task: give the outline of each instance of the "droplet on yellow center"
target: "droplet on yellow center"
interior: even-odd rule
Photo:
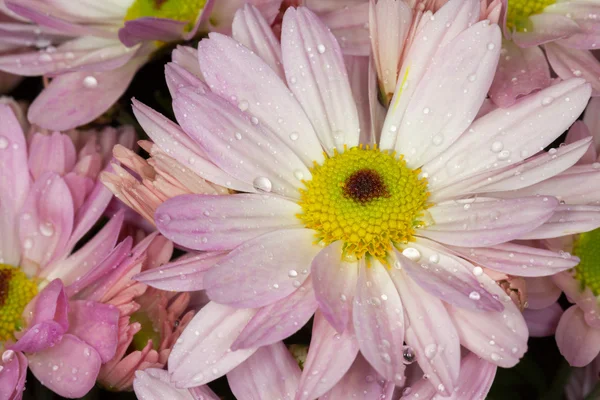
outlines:
[[[28,303],[34,298],[38,291],[36,284],[31,280],[20,269],[4,264],[0,264],[0,343],[10,339],[15,340],[14,332],[20,330],[23,324],[22,313]]]
[[[125,17],[125,21],[132,20],[143,17],[148,17],[165,18],[188,22],[194,24],[199,13],[205,6],[207,0],[136,0],[128,9]]]
[[[322,165],[316,164],[311,168],[312,179],[304,182],[306,188],[300,190],[301,195],[299,203],[303,210],[297,216],[307,228],[317,231],[317,241],[325,245],[339,240],[343,241],[344,257],[359,258],[367,255],[374,257],[387,265],[389,252],[394,244],[406,243],[412,239],[415,228],[422,224],[424,213],[428,206],[427,180],[419,176],[420,171],[409,168],[404,160],[393,152],[384,151],[374,148],[360,146],[346,150],[342,153],[335,152],[333,156],[326,159]]]
[[[600,228],[589,232],[580,234],[575,242],[573,250],[573,254],[580,258],[580,263],[575,267],[576,277],[582,285],[582,288],[589,287],[596,296],[600,295]]]
[[[511,30],[515,30],[521,32],[526,32],[531,30],[529,18],[532,15],[538,14],[542,13],[545,8],[555,3],[557,0],[508,0],[507,23],[507,27]]]

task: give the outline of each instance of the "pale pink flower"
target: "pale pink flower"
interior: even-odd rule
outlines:
[[[151,368],[144,371],[137,371],[133,382],[133,386],[136,394],[139,399],[148,400],[219,400],[219,397],[214,394],[207,386],[198,387],[187,389],[179,389],[170,383],[167,371],[161,369]]]
[[[52,81],[32,104],[28,116],[33,123],[53,130],[66,130],[92,121],[112,106],[125,91],[136,72],[164,42],[172,42],[192,38],[201,30],[230,31],[234,11],[244,4],[244,0],[225,1],[207,0],[184,1],[171,0],[155,3],[144,0],[114,0],[100,4],[95,0],[73,1],[61,0],[49,2],[38,0],[1,0],[0,8],[17,21],[0,23],[0,53],[0,70],[18,75],[53,77]],[[272,21],[277,13],[281,0],[253,0]]]
[[[600,46],[600,3],[596,0],[586,1],[546,0],[532,2],[528,0],[503,0],[504,7],[502,16],[505,40],[502,45],[502,52],[496,76],[490,90],[491,99],[500,107],[507,107],[515,103],[520,97],[551,85],[551,70],[562,79],[574,77],[584,77],[592,86],[592,95],[597,96],[600,92],[600,63],[591,51]]]
[[[565,393],[567,400],[595,399],[600,394],[599,390],[600,376],[600,357],[596,357],[592,362],[585,367],[573,369],[565,386]],[[591,393],[596,389],[595,396]]]
[[[174,348],[168,363],[172,381],[181,388],[201,385],[227,373],[261,347],[282,340],[298,330],[315,314],[311,347],[300,381],[299,397],[315,399],[341,380],[359,352],[384,379],[402,385],[405,366],[405,343],[440,394],[452,394],[458,382],[461,344],[493,365],[512,367],[526,350],[527,329],[519,309],[482,267],[513,275],[544,276],[573,267],[577,261],[546,250],[506,243],[515,239],[545,237],[558,222],[546,225],[560,203],[552,196],[513,196],[511,191],[543,181],[573,165],[589,146],[589,138],[560,149],[555,154],[539,153],[573,123],[587,104],[591,89],[582,79],[567,80],[529,97],[508,110],[494,110],[476,119],[492,80],[498,60],[501,38],[498,26],[479,19],[477,0],[448,2],[414,38],[413,54],[403,62],[411,64],[407,85],[398,90],[383,122],[370,112],[374,99],[367,60],[355,57],[349,60],[350,78],[336,39],[315,15],[305,8],[288,9],[283,20],[281,46],[257,11],[248,6],[236,14],[253,30],[232,32],[246,47],[224,35],[214,34],[199,43],[198,56],[203,82],[194,71],[166,68],[174,96],[174,111],[181,126],[178,137],[157,129],[155,143],[187,167],[192,167],[180,146],[182,134],[210,159],[210,182],[241,192],[227,196],[185,195],[166,200],[154,214],[158,229],[179,245],[206,253],[137,277],[143,282],[168,290],[206,290],[212,302],[198,312]],[[396,193],[405,200],[392,204],[384,203]],[[336,169],[338,164],[350,168],[344,175]],[[403,179],[390,177],[391,170],[404,175]],[[327,210],[325,220],[315,210]],[[395,186],[406,179],[408,187]],[[350,225],[345,218],[359,219]]]

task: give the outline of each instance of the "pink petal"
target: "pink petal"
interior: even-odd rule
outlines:
[[[251,50],[269,65],[274,72],[282,79],[285,77],[281,59],[281,47],[269,24],[261,14],[258,9],[251,5],[247,4],[236,12],[232,26],[233,38]]]
[[[385,110],[377,99],[377,75],[371,58],[356,56],[346,56],[345,60],[351,87],[359,116],[360,128],[360,135],[359,142],[365,144],[376,143],[378,139],[383,121]]]
[[[530,47],[550,42],[582,32],[582,31],[576,22],[565,16],[549,13],[532,14],[529,19],[533,27],[527,32],[512,32],[512,40],[520,47]]]
[[[470,353],[462,358],[460,369],[459,384],[455,391],[448,399],[452,400],[473,399],[482,399],[486,397],[493,383],[497,368],[493,363],[490,363],[473,353]]]
[[[35,306],[32,318],[29,322],[32,325],[46,321],[53,321],[59,324],[61,328],[65,331],[69,328],[69,323],[68,319],[69,307],[68,299],[64,290],[63,282],[57,279],[55,279],[48,284],[32,301]]]
[[[537,90],[550,86],[550,70],[544,54],[539,47],[521,48],[509,40],[502,41],[502,50],[498,67],[493,83],[490,89],[490,96],[496,105],[504,108],[511,106],[522,96],[527,95]]]
[[[187,195],[177,196],[164,202],[155,213],[156,224],[161,233],[178,244],[194,250],[212,251],[231,250],[247,241],[277,230],[302,227],[300,220],[295,216],[303,211],[300,206],[295,203],[276,196],[253,194],[237,194],[232,196],[208,195]]]
[[[12,350],[5,350],[2,355],[2,361],[0,361],[0,367],[2,367],[0,375],[0,399],[5,400],[21,400],[23,394],[27,373],[28,359],[20,352],[16,352]]]
[[[320,312],[316,312],[314,320],[311,341],[298,388],[297,400],[315,399],[328,391],[342,378],[351,366],[357,356],[359,348],[355,335],[351,328],[340,334],[327,322]]]
[[[478,20],[480,6],[478,0],[450,0],[436,12],[434,19],[426,18],[421,29],[415,35],[412,41],[414,45],[410,46],[398,75],[398,81],[388,114],[386,116],[381,136],[380,146],[384,149],[390,149],[395,147],[397,143],[397,130],[406,114],[407,107],[416,91],[418,85],[422,80],[432,63],[432,59],[459,35]],[[423,110],[419,109],[419,115],[423,115]]]
[[[358,282],[353,309],[353,323],[361,352],[373,367],[385,378],[398,384],[402,384],[404,380],[403,345],[405,328],[404,321],[403,308],[400,297],[393,283],[384,266],[378,260],[373,260],[370,267],[361,262]]]
[[[173,102],[174,112],[184,131],[199,143],[211,161],[233,177],[258,188],[249,191],[261,190],[295,198],[299,197],[298,189],[302,184],[299,178],[310,179],[311,175],[308,169],[302,162],[282,140],[263,127],[240,109],[235,107],[224,99],[211,92],[202,94],[183,88]],[[211,81],[206,73],[207,81]],[[270,149],[267,153],[264,149]]]
[[[279,342],[269,346],[261,347],[243,363],[228,373],[227,378],[232,391],[238,400],[272,399],[285,400],[293,400],[299,383],[301,371],[296,361],[283,343]]]
[[[237,307],[260,307],[268,305],[287,296],[299,288],[307,277],[312,260],[321,248],[313,244],[314,238],[314,231],[306,229],[291,229],[272,232],[251,240],[239,246],[207,272],[204,278],[205,287],[208,295],[213,301]]]
[[[359,121],[340,47],[336,39],[326,26],[308,9],[301,7],[297,9],[288,8],[284,16],[282,28],[282,53],[287,83],[307,114],[323,146],[328,153],[332,154],[334,148],[341,152],[345,145],[352,147],[358,145],[359,133]]]
[[[70,191],[64,180],[54,173],[44,173],[34,184],[22,209],[19,224],[19,232],[22,245],[23,258],[34,264],[43,268],[51,261],[65,253],[66,246],[72,231],[74,215],[73,203]]]
[[[319,18],[331,31],[338,41],[344,55],[353,56],[368,56],[371,50],[368,27],[368,5],[366,1],[359,1],[354,4],[348,4],[342,7],[338,6],[330,12],[323,14],[319,14]],[[304,5],[311,10],[316,11],[313,7],[304,2]]]
[[[206,158],[206,154],[199,145],[187,136],[180,127],[159,113],[140,102],[134,99],[132,108],[135,116],[142,127],[148,135],[157,145],[164,152],[171,155],[183,165],[190,169],[197,174],[208,181],[240,191],[253,191],[252,185],[241,182],[226,173]]]
[[[557,301],[562,293],[562,291],[553,281],[550,277],[540,277],[536,278],[526,279],[528,308],[536,310],[546,308]]]
[[[554,335],[562,315],[563,315],[563,310],[557,302],[548,307],[543,309],[536,310],[527,308],[523,312],[523,314],[527,324],[530,336],[535,337],[542,337]]]
[[[579,50],[562,46],[552,43],[548,43],[545,47],[548,59],[555,73],[562,79],[568,79],[572,77],[581,77],[587,80],[592,86],[593,90],[592,94],[596,96],[600,94],[600,83],[598,78],[600,75],[600,63],[590,51],[584,50]]]
[[[139,43],[147,41],[159,41],[168,42],[180,39],[183,36],[186,25],[191,21],[181,21],[165,18],[143,17],[132,20],[125,21],[124,27],[120,29],[118,34],[119,38],[124,45],[128,47],[132,47]]]
[[[358,278],[358,266],[356,262],[347,262],[342,259],[342,241],[336,241],[325,248],[314,258],[311,268],[311,274],[313,278],[315,289],[315,294],[320,310],[329,323],[340,333],[346,329],[351,318],[353,300]]]
[[[63,327],[56,322],[51,320],[46,320],[31,326],[20,338],[15,345],[10,346],[10,350],[32,353],[36,353],[53,347],[63,339],[65,331]]]
[[[434,192],[438,188],[459,182],[471,176],[484,172],[491,172],[519,162],[535,154],[548,145],[568,128],[581,113],[589,99],[591,88],[583,79],[572,79],[549,87],[535,94],[526,97],[510,108],[494,110],[475,121],[465,133],[444,153],[424,166],[423,171],[429,174],[429,188]]]
[[[29,164],[31,173],[34,179],[38,179],[44,172],[54,172],[62,176],[71,171],[75,164],[77,156],[73,142],[67,135],[63,135],[55,131],[52,135],[45,135],[38,133],[34,134],[30,145]]]
[[[70,302],[71,310],[69,314],[69,321],[70,325],[69,332],[93,347],[98,353],[103,363],[108,362],[115,354],[118,342],[118,330],[119,310],[114,306],[96,302],[79,300]]]
[[[547,250],[511,243],[504,243],[492,247],[484,248],[476,248],[450,247],[456,253],[478,265],[508,274],[518,276],[525,276],[532,277],[552,275],[561,271],[572,268],[578,264],[579,260],[575,257],[567,256]]]
[[[173,98],[176,97],[178,90],[184,87],[205,88],[204,82],[185,68],[176,63],[172,62],[165,65],[165,76],[170,93]],[[168,123],[171,121],[164,121]]]
[[[590,101],[585,111],[583,121],[589,129],[592,135],[594,144],[595,144],[596,154],[600,154],[600,99],[593,97]]]
[[[451,42],[442,48],[431,61],[431,66],[424,75],[408,104],[404,117],[399,125],[395,125],[397,130],[397,136],[393,149],[404,156],[409,166],[416,168],[444,153],[459,137],[475,118],[487,94],[495,73],[501,45],[501,35],[498,26],[484,21],[474,25],[460,34]],[[386,119],[385,129],[393,129]],[[454,79],[448,80],[447,75],[452,75]],[[461,101],[454,100],[461,97]]]
[[[600,313],[600,305],[598,304],[596,296],[589,287],[582,287],[580,282],[573,276],[572,272],[565,272],[554,275],[552,278],[553,283],[562,290],[570,301],[576,303],[583,312],[585,320],[588,325],[597,329],[600,328],[600,320],[598,316]]]
[[[542,239],[559,237],[579,233],[590,231],[600,227],[600,206],[572,205],[559,205],[553,215],[545,223],[534,230],[530,231],[519,237],[521,239]]]
[[[428,375],[432,385],[437,388],[439,393],[443,395],[452,393],[458,382],[460,366],[460,344],[457,332],[442,302],[437,298],[430,295],[417,284],[403,271],[394,269],[390,273],[400,295],[404,309],[406,324],[405,342],[416,352],[416,359],[424,373]]]
[[[581,121],[576,121],[571,127],[568,132],[564,144],[569,145],[577,142],[581,140],[591,138],[592,140],[592,145],[588,149],[586,153],[581,157],[577,163],[579,165],[591,164],[596,161],[597,155],[595,146],[595,142],[589,129],[585,122]],[[585,109],[589,111],[589,106]]]
[[[418,283],[428,293],[450,304],[460,307],[473,310],[502,311],[503,305],[488,292],[482,289],[474,273],[475,269],[474,265],[463,259],[453,255],[442,246],[434,242],[420,238],[401,252],[395,251],[397,260],[394,264],[394,268],[404,268],[410,277]],[[407,258],[404,254],[410,255],[412,258]],[[477,296],[477,300],[472,299]]]
[[[186,388],[202,385],[224,375],[243,362],[255,352],[257,348],[231,351],[230,347],[243,328],[257,311],[246,309],[236,309],[213,302],[209,302],[206,306],[201,309],[189,323],[173,348],[168,363],[172,381],[177,387]],[[203,361],[198,363],[198,359]]]
[[[254,348],[272,344],[287,338],[302,328],[310,319],[318,308],[314,293],[312,280],[310,275],[298,289],[286,297],[267,306],[260,308],[245,327],[231,347],[233,350],[245,348]]]
[[[106,111],[124,93],[135,73],[143,61],[143,58],[137,58],[118,68],[110,71],[92,72],[83,71],[63,74],[53,79],[49,86],[44,89],[31,105],[28,112],[28,117],[31,122],[45,128],[57,130],[67,130],[92,121]]]
[[[168,372],[164,370],[153,368],[149,368],[144,370],[136,370],[133,382],[133,387],[137,397],[146,400],[161,400],[165,399],[174,400],[192,400],[196,399],[201,400],[220,400],[207,386],[190,389],[178,389],[170,381]],[[193,390],[202,390],[201,394],[206,397],[193,397],[191,391]]]
[[[0,242],[0,258],[4,264],[19,265],[20,257],[20,250],[18,242],[17,215],[25,200],[28,193],[31,179],[27,162],[27,147],[22,129],[9,105],[0,104],[0,118],[3,122],[0,128],[0,190],[2,197],[0,204]]]
[[[587,365],[597,356],[600,351],[600,329],[589,327],[584,318],[584,313],[579,307],[574,305],[565,311],[558,324],[556,331],[556,339],[560,352],[571,365],[577,367],[582,367]]]
[[[270,131],[280,138],[305,165],[312,166],[313,161],[321,162],[324,160],[321,147],[311,123],[300,105],[285,84],[266,62],[230,38],[212,33],[209,40],[204,40],[199,43],[198,57],[202,71],[212,90],[231,102],[237,107],[245,109]],[[278,99],[276,103],[271,100]]]
[[[362,400],[378,400],[391,398],[394,388],[394,384],[382,384],[382,381],[375,378],[379,375],[364,358],[359,352],[354,362],[350,368],[332,389],[320,397],[320,400],[355,399]]]
[[[179,66],[195,76],[199,79],[204,82],[204,80],[198,61],[198,54],[197,49],[189,46],[178,45],[172,52],[172,61]]]
[[[101,359],[97,352],[87,344],[70,334],[66,334],[58,344],[43,351],[29,355],[30,369],[39,381],[56,393],[64,397],[75,398],[83,397],[93,388],[101,366]]]
[[[528,331],[524,318],[509,296],[487,275],[483,274],[478,278],[483,288],[497,296],[502,302],[504,306],[504,311],[498,312],[485,312],[469,310],[451,306],[446,306],[458,332],[462,346],[467,348],[480,357],[493,364],[506,368],[514,366],[524,354],[527,348]]]
[[[133,277],[133,279],[162,290],[171,291],[179,291],[184,292],[201,290],[204,288],[203,279],[206,272],[209,269],[222,259],[225,254],[221,252],[209,252],[205,253],[190,254],[170,263],[162,265],[159,267],[147,270]]]
[[[507,242],[522,237],[542,224],[551,217],[558,204],[558,200],[553,197],[527,197],[512,199],[481,198],[450,201],[437,204],[429,209],[434,224],[416,230],[419,235],[450,245],[465,247],[486,247]]]

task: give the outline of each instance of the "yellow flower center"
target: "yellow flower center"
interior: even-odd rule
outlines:
[[[531,23],[529,20],[529,16],[541,13],[548,6],[554,4],[557,0],[508,0],[507,23],[507,27],[511,30],[515,30],[521,32],[526,32],[531,30]]]
[[[388,265],[388,254],[394,244],[406,243],[412,239],[415,227],[421,226],[429,195],[427,188],[427,180],[419,176],[420,170],[413,170],[406,166],[406,162],[394,152],[382,151],[376,148],[358,146],[340,153],[336,152],[321,165],[316,164],[311,168],[312,180],[304,182],[306,189],[300,189],[301,197],[299,203],[303,210],[297,216],[307,228],[317,230],[317,240],[324,246],[338,240],[343,241],[344,258],[360,258],[364,256],[371,256]]]
[[[600,228],[589,232],[580,234],[575,242],[573,250],[573,254],[580,258],[580,262],[575,268],[575,278],[581,283],[582,288],[589,287],[597,297],[600,293]]]
[[[190,23],[190,27],[194,24],[198,15],[199,11],[203,9],[207,0],[135,0],[128,10],[124,21],[132,20],[143,17],[149,17],[166,18],[181,21],[186,21]]]
[[[22,313],[28,303],[34,298],[38,291],[37,285],[31,280],[20,269],[4,264],[0,264],[0,343],[10,339],[15,340],[14,332],[20,330],[23,324]]]

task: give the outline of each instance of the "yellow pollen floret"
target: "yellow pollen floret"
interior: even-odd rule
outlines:
[[[143,17],[149,17],[166,18],[181,21],[189,21],[189,28],[194,24],[199,11],[203,9],[207,0],[136,0],[128,9],[125,17],[125,21],[132,20]]]
[[[582,288],[589,287],[596,296],[600,295],[600,228],[589,232],[580,234],[574,245],[573,254],[580,258],[580,262],[575,268],[575,278],[581,283]]]
[[[22,329],[22,314],[25,307],[37,293],[37,285],[31,280],[20,269],[4,264],[0,264],[0,343],[10,339],[14,340],[14,332]]]
[[[557,0],[508,0],[507,23],[507,27],[511,30],[515,30],[519,32],[526,32],[531,30],[531,23],[529,20],[529,16],[542,13],[545,8],[555,3]]]
[[[406,243],[412,239],[416,227],[422,225],[421,221],[428,204],[427,180],[419,176],[420,170],[414,170],[406,166],[406,162],[394,152],[381,151],[375,147],[366,147],[358,146],[327,158],[322,165],[315,164],[311,169],[312,179],[304,182],[306,188],[300,190],[301,196],[299,203],[303,210],[297,216],[306,227],[317,231],[317,241],[324,246],[339,240],[343,241],[344,257],[358,258],[369,255],[388,265],[388,255],[394,244]]]

